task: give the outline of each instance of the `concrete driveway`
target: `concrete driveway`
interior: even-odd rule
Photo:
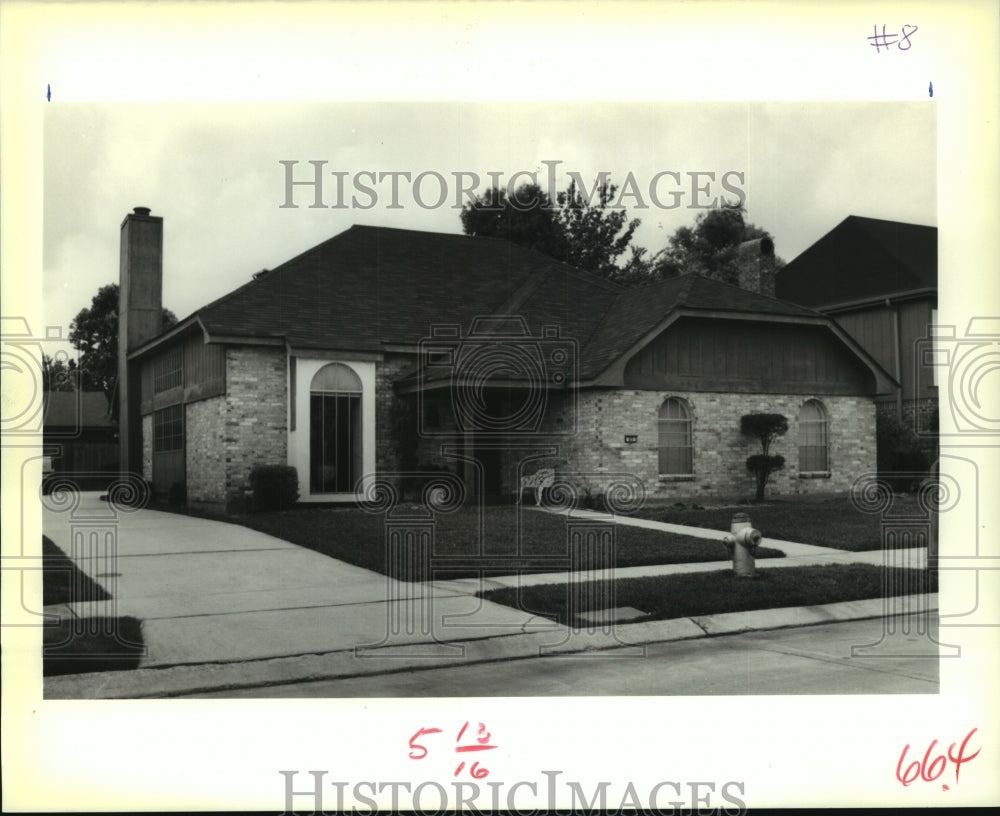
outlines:
[[[468,590],[403,583],[241,526],[177,514],[148,510],[115,514],[96,492],[83,494],[73,513],[44,509],[43,532],[85,572],[109,592],[113,600],[49,607],[44,611],[62,616],[132,616],[141,620],[147,650],[141,668],[199,663],[241,661],[354,649],[358,647],[435,641],[419,614],[433,616],[438,639],[459,640],[483,636],[485,626],[494,635],[521,633],[535,624],[551,626],[519,611],[475,599]],[[381,542],[359,541],[358,547],[381,546]]]

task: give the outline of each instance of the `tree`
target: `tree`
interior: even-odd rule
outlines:
[[[119,284],[109,284],[99,288],[93,298],[89,308],[83,308],[76,316],[70,326],[69,340],[80,353],[79,364],[81,390],[102,390],[111,406],[117,376],[118,364],[118,322]],[[162,331],[177,323],[177,317],[168,309],[163,309]]]
[[[745,220],[745,209],[739,204],[731,204],[727,202],[722,207],[698,214],[693,227],[679,227],[669,241],[668,247],[660,253],[650,273],[657,278],[672,277],[683,272],[693,272],[738,286],[739,279],[738,248],[743,242],[760,238],[774,239],[769,232]],[[783,266],[785,262],[778,257],[775,262],[777,268]]]
[[[79,371],[76,361],[63,353],[57,353],[55,358],[43,353],[42,358],[43,380],[43,392],[71,392],[79,390]]]
[[[639,258],[645,251],[631,245],[633,234],[640,223],[639,219],[629,219],[625,209],[616,205],[617,186],[603,179],[588,196],[584,196],[572,180],[565,191],[557,193],[555,201],[536,184],[523,184],[512,193],[504,189],[493,187],[464,206],[460,215],[464,232],[469,235],[500,237],[545,254],[554,259],[614,280],[632,277],[641,266],[620,266],[618,261],[630,248],[633,253],[630,264],[639,252]]]
[[[770,447],[775,438],[788,432],[788,419],[781,414],[763,413],[754,413],[741,416],[740,429],[742,434],[756,437],[761,443],[762,453],[750,456],[746,461],[746,468],[756,476],[756,502],[764,501],[765,488],[770,475],[784,467],[785,461],[784,457],[779,455],[769,455]]]

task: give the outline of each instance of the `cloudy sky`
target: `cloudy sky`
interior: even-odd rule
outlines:
[[[589,184],[602,171],[621,184],[631,173],[639,196],[624,199],[629,212],[643,221],[635,242],[655,253],[679,225],[692,224],[699,211],[693,205],[731,194],[720,183],[727,172],[729,185],[744,190],[749,219],[774,233],[778,255],[790,260],[851,213],[935,225],[935,107],[929,102],[523,104],[508,103],[192,104],[67,103],[46,105],[44,125],[44,306],[47,325],[67,325],[101,285],[118,280],[118,226],[133,206],[146,206],[164,218],[164,304],[181,317],[248,280],[253,272],[274,266],[356,223],[460,233],[458,173],[475,174],[484,190],[494,172],[504,185],[514,173],[538,171],[544,185],[553,165],[560,190],[574,171]],[[295,208],[285,208],[285,161],[296,161],[296,179],[312,179],[311,160],[324,160],[324,208],[314,208],[311,189],[295,188]],[[425,177],[418,190],[401,175],[394,208],[390,176],[375,184],[365,173],[435,172],[446,180],[444,191],[435,176]],[[692,173],[715,173],[697,178],[708,194],[692,192]],[[660,176],[654,185],[661,207],[649,195],[650,184],[665,170],[681,176]],[[334,172],[345,174],[341,209]],[[361,192],[360,186],[374,187],[374,196]]]

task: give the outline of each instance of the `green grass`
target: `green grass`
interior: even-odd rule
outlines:
[[[478,572],[467,564],[472,557],[490,574],[561,571],[565,566],[549,566],[539,563],[540,559],[557,559],[566,557],[567,520],[564,516],[526,509],[520,515],[519,530],[517,506],[487,506],[481,515],[474,509],[463,509],[451,514],[439,516],[435,524],[435,559],[450,557],[466,562],[453,569],[438,572],[439,560],[433,577],[438,579],[476,576]],[[236,516],[230,519],[251,528],[368,569],[383,573],[397,572],[387,567],[385,555],[385,516],[347,508],[298,508],[286,511]],[[616,567],[719,561],[727,561],[730,557],[722,541],[716,541],[620,525],[616,529]],[[784,556],[779,550],[759,548],[757,559]]]
[[[876,550],[881,548],[882,515],[863,512],[854,507],[847,496],[833,499],[788,501],[773,500],[760,505],[746,504],[715,508],[698,508],[687,505],[641,508],[634,516],[677,524],[728,531],[734,512],[746,512],[752,523],[765,537],[850,551]],[[916,498],[906,495],[895,495],[890,513],[895,514],[919,515]]]
[[[42,540],[43,568],[43,602],[45,606],[57,604],[85,601],[100,601],[111,597],[103,587],[77,568],[74,562],[48,538],[43,535]]]
[[[756,578],[738,578],[729,570],[619,580],[614,582],[614,607],[634,607],[648,614],[631,622],[668,619],[772,608],[805,606],[883,597],[883,572],[881,567],[861,564],[809,566],[758,570]],[[484,591],[478,594],[485,599],[567,623],[568,584],[562,583]],[[887,596],[937,591],[937,572],[912,569],[894,568],[886,572]],[[576,611],[585,612],[607,607],[611,582],[597,582],[581,594],[583,607]],[[594,625],[577,619],[568,623],[577,626]],[[591,608],[586,607],[587,599],[595,599]]]
[[[49,676],[105,671],[128,670],[137,668],[145,651],[142,638],[141,623],[137,618],[125,616],[111,620],[95,618],[76,619],[60,621],[57,625],[45,626],[43,633],[43,676]]]
[[[46,624],[43,629],[43,676],[49,676],[89,672],[133,669],[137,667],[145,650],[142,639],[141,622],[133,617],[120,617],[115,619],[99,618],[67,619],[54,624]],[[81,571],[65,553],[49,539],[43,536],[42,544],[43,560],[43,605],[49,605],[90,601],[103,601],[111,597],[103,587]]]

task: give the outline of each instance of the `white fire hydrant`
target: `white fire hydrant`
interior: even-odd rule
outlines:
[[[731,534],[724,536],[723,540],[728,549],[733,560],[734,571],[737,577],[755,577],[755,553],[762,539],[762,534],[751,526],[749,516],[745,513],[736,513],[733,517],[731,525]]]

